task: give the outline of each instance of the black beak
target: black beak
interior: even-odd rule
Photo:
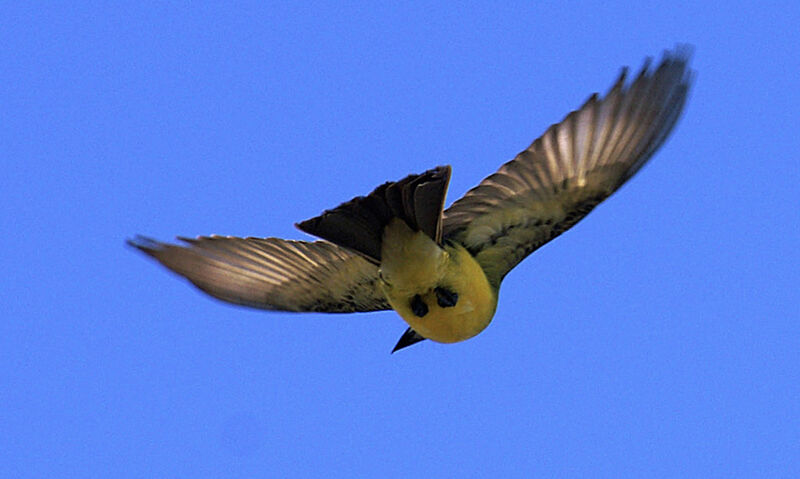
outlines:
[[[401,337],[394,348],[391,353],[393,353],[399,350],[424,340],[425,338],[420,335],[415,331],[411,328],[408,328]]]

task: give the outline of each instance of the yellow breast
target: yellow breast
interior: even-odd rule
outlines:
[[[490,322],[496,309],[497,297],[480,266],[464,247],[457,245],[448,245],[441,248],[423,232],[413,232],[402,220],[393,220],[384,231],[381,269],[382,287],[390,304],[411,327],[425,338],[444,343],[451,343],[465,340],[479,334]],[[442,291],[447,292],[447,301],[443,301]]]

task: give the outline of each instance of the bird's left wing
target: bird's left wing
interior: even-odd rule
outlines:
[[[691,72],[688,68],[688,52],[680,50],[668,53],[653,72],[647,63],[633,82],[627,86],[625,69],[607,95],[601,100],[596,93],[578,110],[571,113],[561,122],[552,126],[527,149],[471,190],[444,212],[443,229],[445,239],[463,244],[475,257],[486,273],[491,284],[498,288],[503,277],[530,253],[570,228],[638,171],[666,139],[681,113],[691,80]]]
[[[378,267],[357,255],[326,241],[311,242],[286,240],[275,238],[242,238],[222,236],[211,236],[192,239],[180,238],[187,245],[177,245],[159,242],[139,236],[128,243],[154,258],[171,270],[185,277],[197,287],[210,295],[227,302],[261,309],[300,312],[318,312],[341,313],[385,310],[390,308],[378,284]]]

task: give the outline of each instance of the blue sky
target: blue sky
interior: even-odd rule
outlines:
[[[0,33],[0,227],[3,231],[0,342],[0,477],[800,477],[799,134],[799,3],[556,2],[459,5],[348,3],[141,4],[109,5],[91,2],[5,5]],[[451,202],[597,91],[605,92],[624,64],[633,67],[682,41],[694,44],[697,76],[685,114],[672,137],[645,169],[577,226],[530,257],[505,279],[495,320],[481,336],[455,346],[426,343],[389,355],[405,324],[392,312],[345,316],[300,315],[252,311],[211,300],[123,243],[137,232],[166,240],[178,235],[220,234],[308,238],[291,225],[385,182],[441,164],[452,164]]]

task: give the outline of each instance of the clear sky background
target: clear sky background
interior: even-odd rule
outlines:
[[[800,189],[800,82],[799,2],[602,2],[487,2],[470,5],[349,3],[127,4],[14,2],[3,6],[0,33],[0,265],[0,477],[105,477],[800,477]],[[406,325],[393,312],[338,316],[268,313],[231,306],[210,299],[123,243],[136,232],[162,239],[213,233],[308,239],[292,225],[388,181],[441,164],[454,165],[450,202],[492,172],[597,90],[605,93],[623,65],[634,67],[680,42],[694,44],[697,77],[684,115],[667,143],[645,169],[580,224],[530,257],[505,279],[495,320],[481,336],[455,346],[426,342],[392,355],[388,354]]]

